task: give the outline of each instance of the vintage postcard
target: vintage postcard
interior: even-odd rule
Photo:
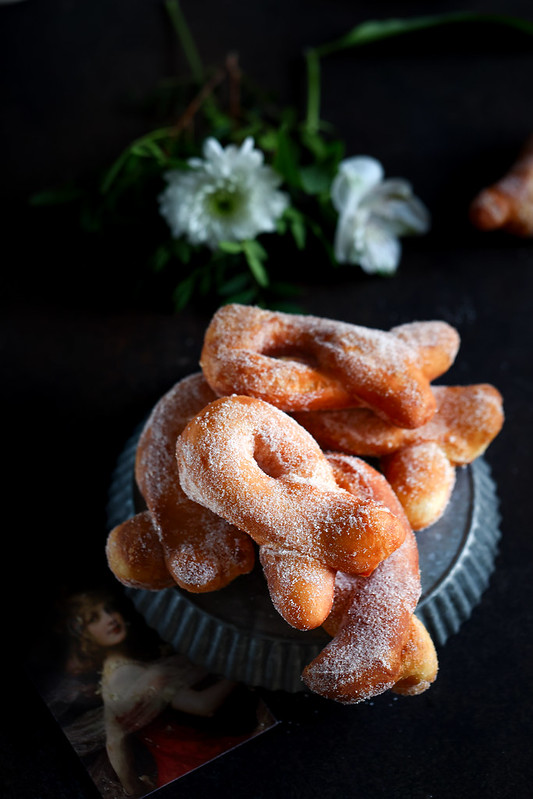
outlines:
[[[105,587],[85,590],[62,597],[51,615],[50,628],[44,631],[27,664],[27,668],[51,712],[88,772],[100,794],[107,799],[145,796],[239,746],[274,726],[277,721],[256,691],[245,686],[214,675],[172,650],[146,624],[123,593]]]

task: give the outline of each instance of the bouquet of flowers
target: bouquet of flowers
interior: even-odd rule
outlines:
[[[511,17],[462,13],[361,23],[337,41],[310,50],[304,55],[307,69],[307,106],[301,118],[295,108],[280,108],[249,86],[234,53],[218,69],[206,71],[177,0],[166,0],[165,6],[190,68],[190,79],[185,86],[167,83],[163,118],[172,120],[131,143],[88,192],[76,188],[40,194],[32,199],[36,205],[76,200],[84,227],[95,230],[126,223],[142,228],[151,241],[147,272],[156,280],[164,275],[172,286],[172,306],[177,312],[195,299],[248,303],[291,310],[298,291],[292,280],[309,253],[321,251],[324,261],[332,271],[341,264],[353,265],[371,274],[393,275],[401,261],[401,237],[428,233],[431,215],[406,179],[385,177],[383,166],[371,155],[346,153],[344,142],[320,116],[320,64],[323,57],[347,48],[367,45],[377,40],[447,24],[480,21],[505,24],[533,34],[533,23]]]

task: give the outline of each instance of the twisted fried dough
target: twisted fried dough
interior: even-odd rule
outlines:
[[[405,527],[385,505],[367,497],[358,497],[338,486],[330,464],[314,439],[288,415],[262,400],[241,396],[219,398],[211,403],[189,422],[178,439],[176,452],[181,486],[187,495],[247,533],[259,544],[261,561],[274,605],[289,624],[300,629],[311,629],[322,624],[330,609],[333,597],[335,570],[353,573],[368,573],[401,544],[406,534]]]
[[[364,457],[380,457],[383,472],[401,500],[413,529],[419,530],[434,523],[445,511],[455,480],[454,467],[470,463],[482,454],[500,431],[504,420],[502,398],[497,389],[487,383],[468,386],[434,386],[433,391],[437,408],[435,415],[428,423],[414,430],[408,430],[388,423],[368,409],[361,408],[349,410],[295,413],[294,418],[311,433],[323,448]]]
[[[149,590],[159,590],[174,585],[175,581],[170,574],[166,564],[158,530],[150,512],[146,510],[137,514],[114,528],[108,536],[106,544],[106,555],[108,564],[117,579],[127,586]]]
[[[345,408],[363,404],[394,424],[409,428],[417,427],[430,419],[435,409],[435,401],[428,382],[449,367],[455,357],[459,343],[457,332],[444,322],[423,322],[400,326],[390,333],[317,317],[269,311],[253,307],[233,304],[218,309],[206,331],[200,363],[207,381],[217,395],[242,394],[262,399],[285,411]]]
[[[417,352],[419,366],[428,381],[432,381],[446,372],[453,364],[460,345],[460,338],[456,329],[447,323],[440,321],[426,321],[422,322],[411,322],[391,328],[390,333],[400,339]]]
[[[174,582],[189,591],[197,593],[220,589],[240,575],[252,570],[255,558],[253,544],[248,536],[202,506],[191,501],[180,488],[175,457],[175,440],[192,417],[215,397],[201,374],[197,373],[179,382],[162,397],[151,412],[140,437],[136,453],[135,474],[138,487],[149,509],[120,525],[109,533],[107,548],[108,563],[115,576],[124,583],[156,590]],[[170,577],[165,578],[162,561]]]
[[[456,481],[456,471],[439,444],[430,441],[408,446],[391,455],[381,458],[381,470],[398,497],[413,529],[417,531],[427,528],[441,518],[447,507]]]
[[[515,162],[504,176],[494,184],[482,190],[472,201],[469,211],[469,217],[474,226],[483,231],[501,229],[511,234],[521,237],[533,237],[533,136],[530,136],[524,145]]]
[[[391,688],[391,692],[402,695],[419,695],[429,688],[436,678],[438,671],[438,659],[432,639],[424,625],[416,615],[411,615],[408,638],[402,650],[401,666],[397,676],[397,680]]]
[[[503,422],[502,396],[496,388],[488,384],[477,384],[466,386],[434,386],[432,390],[436,401],[437,412],[427,424],[412,430],[401,428],[386,422],[368,409],[362,408],[334,411],[294,413],[293,417],[313,435],[323,448],[364,457],[380,457],[397,451],[407,446],[431,441],[439,444],[453,465],[465,465],[481,455],[501,429]]]
[[[436,653],[430,637],[420,621],[413,614],[420,595],[420,581],[416,540],[393,492],[380,474],[360,459],[345,455],[329,454],[328,459],[333,468],[338,483],[360,496],[365,495],[385,503],[398,518],[402,518],[407,532],[404,543],[367,577],[337,573],[333,610],[323,626],[333,639],[304,670],[302,677],[308,688],[325,697],[346,704],[353,704],[380,694],[389,689],[402,694],[416,694],[426,690],[435,679],[438,667]]]

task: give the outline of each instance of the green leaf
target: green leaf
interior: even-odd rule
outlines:
[[[187,159],[180,158],[175,156],[169,156],[166,165],[168,169],[173,169],[185,171],[190,171],[191,168],[189,164]]]
[[[305,54],[307,69],[307,102],[306,125],[309,133],[316,133],[320,125],[320,96],[321,92],[320,59],[326,56],[348,48],[366,45],[380,40],[450,24],[467,23],[486,23],[506,26],[519,30],[528,35],[533,35],[533,21],[502,14],[489,14],[470,12],[450,12],[452,13],[421,16],[409,18],[391,18],[383,20],[368,20],[352,28],[348,33],[333,41],[315,48],[310,48]]]
[[[278,132],[276,149],[273,162],[273,167],[284,179],[289,186],[300,187],[300,176],[298,151],[293,141],[284,127],[281,127]]]
[[[196,276],[194,272],[178,284],[175,289],[173,295],[173,300],[176,310],[181,310],[186,307],[190,300],[194,289]]]
[[[119,156],[107,171],[101,185],[101,193],[106,194],[114,183],[127,161],[130,155],[129,147]]]
[[[528,34],[533,34],[533,22],[523,19],[506,15],[465,12],[451,12],[453,13],[422,16],[409,18],[391,18],[383,20],[368,20],[355,27],[346,34],[333,42],[317,47],[315,52],[320,57],[351,47],[364,45],[387,38],[449,24],[477,22],[499,24],[516,28]]]
[[[223,296],[230,295],[243,290],[248,286],[250,279],[248,273],[241,273],[236,275],[232,278],[225,281],[219,289],[219,294]]]
[[[173,239],[171,247],[173,255],[182,263],[187,264],[190,262],[192,255],[192,248],[184,238]]]
[[[335,172],[326,164],[315,163],[302,168],[301,173],[301,179],[302,189],[308,194],[315,195],[329,192]]]
[[[277,131],[273,130],[269,130],[256,137],[257,143],[260,149],[264,151],[271,152],[275,151],[278,144],[278,135]]]
[[[242,244],[244,254],[250,270],[256,281],[260,286],[265,287],[269,285],[269,276],[262,262],[267,259],[267,254],[263,247],[255,240],[245,240]]]
[[[172,256],[172,254],[168,246],[164,245],[160,245],[156,250],[150,260],[150,265],[154,272],[158,273],[162,271],[170,260]]]
[[[264,260],[269,256],[266,250],[258,240],[254,239],[248,239],[243,241],[243,249],[246,250],[247,249],[254,252],[260,260]]]
[[[243,245],[241,242],[225,241],[221,241],[218,246],[220,250],[226,253],[231,254],[238,254],[243,252]]]
[[[145,158],[153,158],[161,165],[166,165],[167,161],[167,157],[159,145],[155,142],[149,139],[147,139],[131,147],[130,153],[136,157]]]
[[[79,188],[72,186],[66,186],[55,189],[45,190],[32,195],[29,199],[30,206],[48,206],[64,204],[71,202],[80,198],[84,194]]]
[[[288,223],[297,248],[302,251],[305,247],[307,233],[306,228],[305,218],[303,214],[292,206],[286,209],[284,216]]]
[[[221,111],[215,106],[214,102],[208,102],[203,109],[210,128],[210,134],[219,140],[223,139],[230,135],[233,127],[233,122],[230,116]]]
[[[148,142],[155,144],[156,140],[169,138],[173,133],[172,128],[166,127],[154,130],[132,142],[118,157],[105,174],[100,187],[100,192],[105,195],[111,188],[124,168],[127,166],[133,151],[140,147],[149,146]]]

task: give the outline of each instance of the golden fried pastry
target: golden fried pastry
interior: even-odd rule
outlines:
[[[460,343],[457,331],[443,321],[413,322],[382,331],[318,317],[281,313],[235,304],[222,307],[213,317],[205,335],[200,361],[202,371],[179,382],[158,401],[145,425],[137,447],[134,478],[147,507],[109,532],[105,553],[112,572],[123,584],[155,591],[177,584],[192,592],[215,591],[253,568],[256,546],[274,608],[295,629],[308,630],[323,626],[333,639],[304,670],[301,678],[310,690],[341,703],[352,704],[388,691],[411,696],[425,691],[435,679],[439,665],[431,637],[415,613],[421,590],[415,530],[426,528],[444,512],[453,489],[457,468],[481,456],[503,425],[502,397],[492,385],[430,386],[454,362]],[[381,473],[357,456],[379,458]]]
[[[292,627],[302,630],[314,629],[320,626],[331,610],[334,593],[336,571],[316,558],[286,547],[265,545],[260,546],[260,559],[272,602],[277,611]]]
[[[175,585],[166,564],[158,530],[150,512],[146,510],[137,514],[116,527],[109,533],[106,544],[106,556],[109,567],[118,580],[127,586],[149,590],[158,590]]]
[[[425,321],[423,322],[411,322],[391,328],[390,333],[402,340],[417,352],[419,365],[426,378],[431,381],[447,372],[455,360],[460,344],[460,338],[456,329],[444,321]]]
[[[140,436],[136,454],[135,473],[137,484],[147,506],[153,528],[158,532],[159,548],[155,536],[149,534],[149,525],[145,514],[134,522],[129,520],[111,532],[108,547],[109,565],[119,580],[129,585],[139,583],[139,563],[138,550],[145,539],[154,562],[159,562],[161,549],[169,575],[181,587],[196,593],[220,589],[238,576],[249,572],[254,567],[255,555],[253,544],[248,536],[202,506],[191,501],[180,488],[175,454],[176,439],[189,420],[215,397],[200,372],[179,382],[159,400],[149,417]],[[126,540],[131,541],[132,525],[143,532],[136,549],[129,545],[118,550],[116,542]],[[156,589],[161,586],[159,574],[154,584],[144,583],[144,587]]]
[[[399,499],[413,529],[419,531],[435,523],[443,514],[450,500],[456,479],[456,470],[439,444],[430,441],[408,446],[391,455],[385,456],[381,459],[381,470]]]
[[[448,367],[455,357],[459,343],[456,331],[444,322],[417,322],[414,326],[402,325],[394,331],[386,332],[317,317],[269,311],[254,307],[231,304],[218,309],[206,331],[200,362],[205,378],[215,393],[222,396],[236,394],[259,398],[285,411],[350,408],[361,404],[370,407],[380,416],[401,427],[413,428],[428,422],[435,410],[435,401],[428,382]]]
[[[406,534],[405,525],[382,502],[353,494],[337,485],[331,465],[312,436],[287,414],[259,399],[243,396],[230,396],[213,401],[192,419],[178,438],[176,452],[181,487],[190,499],[204,506],[245,532],[259,545],[261,560],[274,604],[286,621],[300,629],[310,629],[322,623],[329,612],[333,595],[334,571],[341,570],[351,573],[368,573],[401,544]]]
[[[503,403],[501,395],[496,388],[488,384],[476,384],[468,386],[433,386],[432,390],[436,401],[437,411],[428,423],[416,429],[408,430],[388,423],[366,408],[361,408],[333,411],[294,413],[293,417],[313,435],[323,448],[364,457],[378,457],[397,451],[406,446],[432,441],[438,443],[454,465],[466,465],[482,454],[500,431],[503,423]]]
[[[482,190],[475,198],[471,204],[469,211],[469,217],[474,226],[483,231],[489,231],[501,229],[511,234],[521,237],[533,237],[533,135],[526,142],[515,162],[504,176],[491,186]]]
[[[436,678],[438,671],[438,659],[432,639],[422,622],[413,614],[410,619],[408,639],[402,650],[401,665],[397,680],[391,688],[391,692],[403,695],[417,695],[427,690]]]
[[[328,458],[333,468],[338,483],[359,495],[363,494],[386,504],[397,517],[401,517],[407,531],[405,542],[368,576],[337,574],[334,605],[324,627],[333,638],[320,654],[304,669],[302,676],[304,682],[313,692],[345,704],[353,704],[380,694],[390,689],[403,694],[416,694],[426,690],[435,679],[438,667],[436,653],[429,635],[414,613],[421,592],[416,540],[393,492],[382,475],[360,459],[345,455],[329,454]]]
[[[482,454],[500,431],[504,420],[502,398],[497,389],[487,383],[468,386],[434,386],[432,390],[436,401],[437,410],[432,419],[421,427],[410,430],[392,425],[365,408],[334,411],[295,413],[294,418],[311,433],[323,448],[364,457],[380,457],[383,472],[398,493],[413,529],[419,530],[435,522],[443,513],[450,497],[455,477],[453,467],[470,463]]]

